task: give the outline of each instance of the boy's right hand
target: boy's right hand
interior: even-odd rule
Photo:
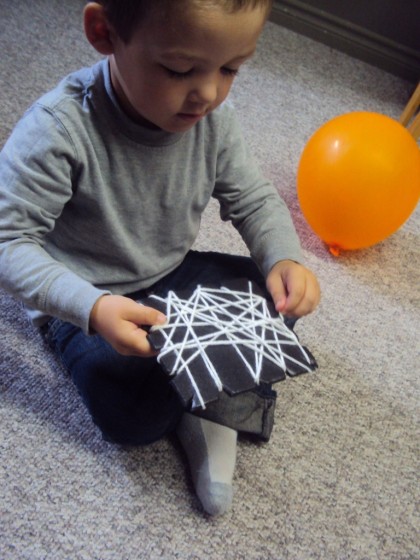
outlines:
[[[147,339],[147,333],[141,325],[163,325],[166,321],[165,315],[155,309],[141,305],[127,297],[116,295],[104,295],[99,298],[92,309],[90,317],[90,328],[107,340],[116,351],[124,355],[130,355],[148,357],[156,355]]]

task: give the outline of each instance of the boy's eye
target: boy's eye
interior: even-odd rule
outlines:
[[[227,76],[234,77],[238,74],[239,70],[225,67],[224,66],[221,70],[222,74],[226,75]]]
[[[180,79],[180,80],[184,79],[188,77],[192,74],[192,70],[189,70],[185,72],[181,72],[175,71],[169,68],[165,67],[165,69],[169,75],[171,77],[175,79]]]
[[[173,70],[165,66],[164,68],[171,78],[182,80],[190,77],[194,71],[194,68],[187,71],[181,72]],[[234,69],[225,67],[222,67],[220,71],[225,76],[231,77],[235,77],[238,73],[238,69]]]

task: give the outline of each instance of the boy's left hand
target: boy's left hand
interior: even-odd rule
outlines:
[[[268,274],[266,282],[267,288],[271,295],[276,309],[279,313],[290,316],[299,317],[311,313],[317,306],[320,300],[320,288],[316,277],[310,270],[299,264],[290,260],[284,260],[276,263]]]

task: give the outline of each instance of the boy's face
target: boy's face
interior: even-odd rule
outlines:
[[[129,42],[125,44],[117,37],[113,38],[114,51],[110,58],[110,64],[112,84],[124,109],[130,117],[147,126],[173,132],[186,131],[225,100],[238,70],[242,63],[252,55],[266,18],[266,11],[262,8],[245,10],[229,15],[222,8],[215,6],[198,9],[193,9],[179,17],[161,21],[152,16],[136,30]]]

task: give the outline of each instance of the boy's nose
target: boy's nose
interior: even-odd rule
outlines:
[[[218,93],[218,85],[216,80],[208,80],[197,85],[191,92],[189,96],[189,99],[194,102],[204,104],[209,104],[213,102],[217,99]]]

